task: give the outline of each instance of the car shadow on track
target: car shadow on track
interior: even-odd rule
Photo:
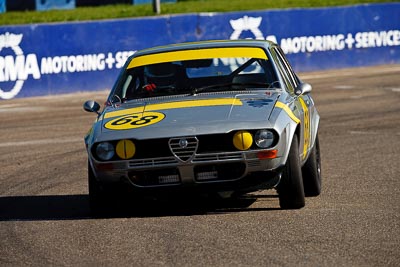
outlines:
[[[125,204],[111,210],[106,211],[105,213],[95,217],[91,215],[89,206],[88,195],[46,195],[44,196],[16,196],[0,197],[0,221],[31,221],[54,220],[84,220],[94,218],[149,217],[182,216],[232,213],[241,212],[262,211],[275,210],[278,208],[259,208],[249,207],[259,198],[275,198],[276,196],[265,195],[254,197],[250,196],[246,196],[230,200],[200,199],[193,200],[193,199],[162,201],[154,201],[142,202],[133,209],[133,205]]]

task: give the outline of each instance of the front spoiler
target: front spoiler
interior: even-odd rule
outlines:
[[[104,187],[111,187],[132,196],[142,198],[167,198],[174,197],[178,195],[197,195],[212,194],[222,192],[233,192],[237,194],[243,194],[256,191],[276,188],[280,181],[281,177],[281,167],[273,171],[256,172],[237,180],[199,183],[181,184],[175,184],[152,187],[138,187],[137,185],[133,184],[131,180],[127,178],[122,178],[117,182],[103,184]]]

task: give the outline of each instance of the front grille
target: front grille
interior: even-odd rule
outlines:
[[[176,184],[180,184],[181,180],[180,175],[178,169],[174,168],[168,168],[160,170],[134,171],[129,172],[129,178],[131,182],[138,186],[144,186],[142,187],[151,186],[169,185]]]
[[[202,135],[197,137],[199,141],[199,145],[197,153],[199,154],[208,153],[232,152],[237,151],[233,144],[233,133],[228,133],[226,134],[222,134]]]
[[[178,162],[176,158],[171,156],[172,157],[154,158],[143,159],[131,160],[129,162],[129,168],[136,168],[155,167],[160,167],[177,164],[177,162]]]
[[[198,146],[198,141],[196,137],[184,137],[180,138],[173,138],[169,140],[169,146],[171,151],[176,158],[184,162],[186,162],[193,158],[193,157],[197,150]]]
[[[236,180],[240,178],[244,175],[246,168],[246,163],[223,163],[225,164],[209,165],[200,165],[194,167],[195,179],[199,182],[210,180],[226,181],[231,180]]]
[[[223,153],[203,154],[197,154],[193,160],[193,162],[199,162],[218,161],[230,161],[234,160],[238,161],[239,160],[243,160],[243,154],[240,152],[233,152],[231,153]]]

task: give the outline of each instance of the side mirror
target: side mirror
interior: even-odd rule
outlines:
[[[302,83],[296,88],[295,93],[297,96],[309,93],[312,91],[312,86],[310,84],[306,83]]]
[[[99,115],[100,115],[99,110],[100,110],[100,106],[97,102],[92,100],[89,100],[85,102],[83,106],[83,109],[88,112],[94,112],[98,114]]]

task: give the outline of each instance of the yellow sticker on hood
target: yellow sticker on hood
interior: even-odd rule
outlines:
[[[113,130],[126,130],[138,128],[148,126],[154,124],[155,124],[161,121],[165,118],[165,114],[157,112],[146,112],[142,113],[139,113],[127,115],[111,120],[104,125],[105,128]]]

